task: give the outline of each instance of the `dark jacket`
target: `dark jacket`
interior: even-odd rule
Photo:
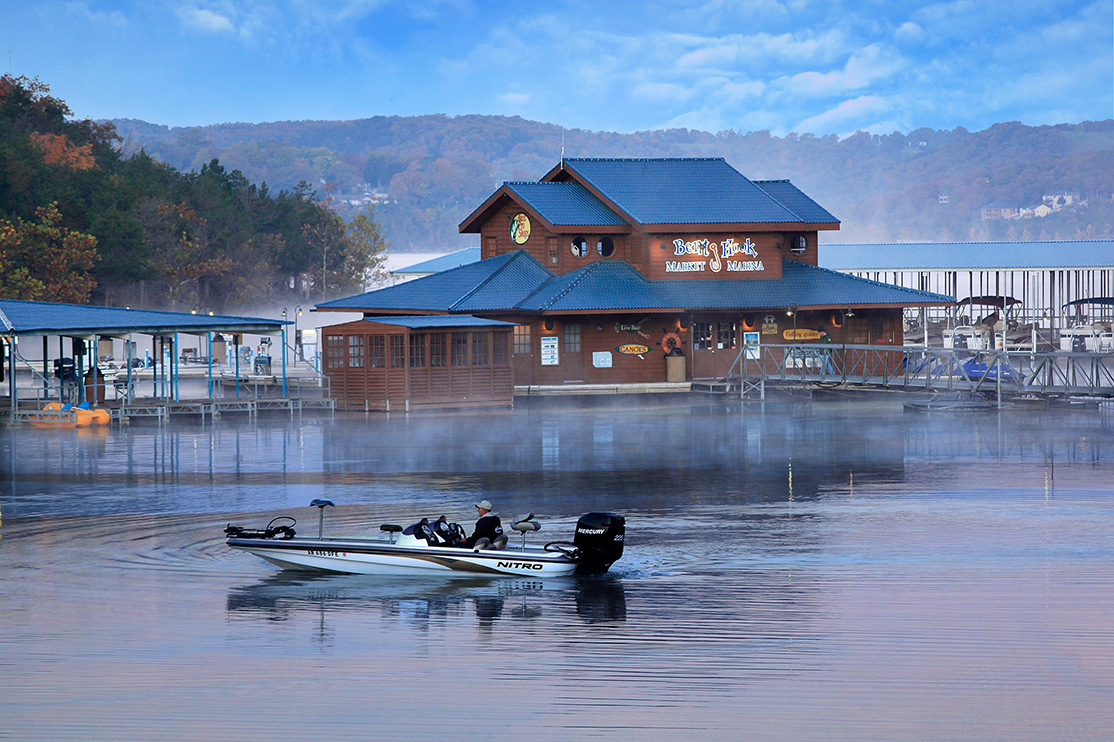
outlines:
[[[470,548],[474,546],[478,540],[485,537],[493,541],[503,533],[500,519],[496,514],[489,512],[482,516],[477,520],[475,530],[471,536],[465,542],[466,546]]]

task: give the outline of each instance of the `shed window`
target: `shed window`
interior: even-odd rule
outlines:
[[[430,335],[430,367],[442,367],[446,366],[446,357],[447,353],[446,344],[446,333],[434,333]]]
[[[348,336],[348,368],[364,368],[364,336],[353,335],[355,336]]]
[[[489,343],[490,333],[486,332],[474,332],[472,335],[472,366],[484,366],[489,365]]]
[[[506,365],[508,362],[508,343],[509,333],[505,332],[495,332],[492,339],[493,361],[493,365]]]
[[[368,366],[371,368],[383,368],[386,366],[385,357],[385,340],[383,335],[374,335],[368,337],[368,341],[369,361]],[[350,356],[350,366],[352,365]],[[360,366],[364,365],[361,362]]]
[[[405,337],[402,335],[390,335],[390,362],[391,368],[405,368],[406,364],[405,347]]]
[[[340,335],[328,335],[326,338],[326,353],[327,367],[331,369],[336,369],[343,368],[344,364],[344,336]]]
[[[457,333],[452,333],[452,366],[458,367],[468,366],[468,333],[459,332]]]
[[[426,335],[422,334],[411,335],[410,339],[409,354],[409,364],[411,368],[424,368],[426,364],[426,350],[425,346],[426,340]]]

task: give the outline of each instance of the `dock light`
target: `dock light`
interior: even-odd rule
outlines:
[[[787,308],[786,312],[786,316],[793,316],[794,312],[792,308]]]

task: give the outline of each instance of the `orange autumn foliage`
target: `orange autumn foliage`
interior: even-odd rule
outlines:
[[[76,171],[83,171],[93,169],[97,166],[92,153],[92,143],[78,146],[72,144],[66,136],[33,132],[30,136],[31,140],[43,151],[44,161],[48,164],[64,166]]]

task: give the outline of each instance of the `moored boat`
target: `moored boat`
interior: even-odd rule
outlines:
[[[225,530],[228,546],[260,557],[284,569],[352,574],[447,574],[529,576],[546,577],[604,573],[622,556],[625,536],[625,518],[617,514],[595,512],[584,515],[578,520],[572,542],[553,541],[539,548],[526,546],[526,535],[541,528],[533,513],[516,519],[510,527],[522,536],[520,545],[509,545],[504,537],[487,547],[466,548],[450,545],[442,534],[461,532],[458,526],[439,521],[443,528],[430,525],[428,518],[406,527],[385,523],[379,528],[386,537],[376,538],[297,537],[292,516],[278,516],[263,529],[253,530],[230,524]]]

